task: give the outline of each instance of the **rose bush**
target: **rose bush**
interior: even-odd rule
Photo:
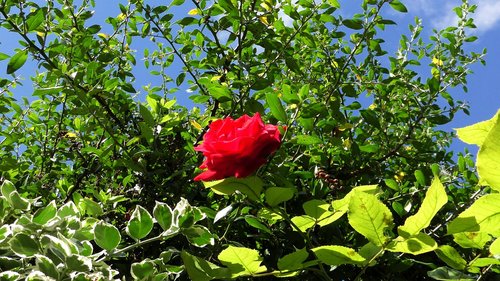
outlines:
[[[229,117],[224,119],[217,120],[210,124],[208,132],[203,136],[203,143],[195,148],[196,151],[202,152],[205,158],[200,168],[206,170],[195,178],[196,181],[206,181],[217,180],[233,176],[237,178],[247,177],[251,174],[267,161],[267,157],[272,153],[277,150],[280,145],[280,133],[277,126],[270,124],[264,124],[259,113],[255,113],[253,117],[245,115],[235,120]]]

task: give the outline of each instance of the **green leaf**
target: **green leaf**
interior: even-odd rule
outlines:
[[[485,232],[491,234],[496,237],[500,236],[500,203],[500,194],[497,193],[493,194],[488,194],[478,199],[466,210],[448,224],[447,233],[452,234],[463,232]]]
[[[294,194],[295,194],[296,190],[295,188],[273,187],[271,187],[265,190],[265,197],[266,203],[270,206],[276,206],[293,198]]]
[[[92,260],[89,258],[84,256],[78,255],[74,254],[76,255],[71,255],[65,258],[65,264],[69,271],[85,272],[90,272],[92,269]]]
[[[438,178],[436,177],[427,191],[424,199],[421,206],[415,215],[411,216],[407,218],[403,226],[398,227],[398,233],[404,237],[408,237],[416,234],[430,225],[431,221],[440,209],[445,205],[448,200],[444,187]]]
[[[265,232],[270,234],[272,233],[267,226],[266,226],[261,222],[254,216],[250,215],[246,215],[244,219],[249,225],[257,229],[259,229]]]
[[[276,93],[267,93],[266,96],[266,100],[270,110],[274,117],[278,120],[284,123],[288,122],[287,121],[287,116],[282,104],[281,101]]]
[[[119,244],[121,240],[121,236],[119,230],[114,226],[108,223],[102,222],[104,221],[99,221],[94,228],[94,240],[98,246],[105,250],[109,252],[115,249]]]
[[[62,218],[73,216],[79,217],[80,214],[77,207],[76,206],[72,201],[69,201],[69,202],[60,207],[57,212],[57,215]]]
[[[261,193],[263,189],[263,183],[261,179],[255,176],[251,176],[244,178],[236,178],[232,177],[217,181],[203,182],[204,186],[213,190],[216,194],[225,195],[231,195],[237,190],[248,196],[251,200],[258,201]]]
[[[196,281],[208,281],[214,279],[226,279],[230,276],[228,269],[220,267],[212,263],[205,260],[192,255],[187,252],[183,250],[181,253],[181,257],[184,264],[186,270],[191,280]]]
[[[339,8],[341,7],[338,1],[339,0],[328,0],[328,2],[332,7]]]
[[[365,262],[365,258],[359,254],[353,249],[347,247],[339,246],[333,245],[335,246],[322,246],[311,249],[319,260],[324,263],[329,265],[334,266],[345,264],[353,264],[360,265]]]
[[[151,128],[153,128],[155,125],[155,121],[153,116],[149,109],[144,106],[145,105],[139,104],[139,107],[140,113],[145,123]]]
[[[324,142],[318,137],[310,135],[298,135],[291,141],[295,142],[300,145],[307,145],[320,144]]]
[[[294,228],[295,231],[297,227],[299,231],[304,232],[308,229],[312,227],[316,224],[316,220],[315,219],[311,217],[306,215],[301,215],[303,216],[296,216],[291,219],[292,222],[295,227]]]
[[[234,12],[236,9],[231,0],[219,0],[218,3],[229,15],[233,10]]]
[[[88,215],[92,216],[97,217],[103,214],[103,210],[100,204],[96,202],[89,198],[83,198],[83,201],[80,203],[82,204],[81,207]]]
[[[194,226],[182,230],[182,234],[188,239],[191,244],[196,246],[199,247],[204,247],[208,245],[214,245],[215,243],[215,238],[206,227],[198,225],[194,225]]]
[[[463,232],[459,233],[453,234],[454,238],[454,242],[455,242],[463,248],[470,248],[483,249],[486,244],[490,241],[492,237],[488,234],[483,232]]]
[[[10,57],[10,56],[4,53],[0,52],[0,61],[4,60]]]
[[[380,117],[372,110],[360,110],[360,113],[364,120],[369,124],[376,128],[381,128],[380,121],[379,122]]]
[[[500,170],[500,122],[497,117],[496,121],[484,140],[483,144],[480,147],[477,158],[477,162],[476,164],[478,173],[482,181],[484,181],[493,189],[500,192],[500,173],[497,172]]]
[[[315,199],[307,201],[303,204],[303,208],[305,212],[306,215],[314,218],[318,220],[322,217],[331,213],[329,210],[330,204],[322,200]]]
[[[44,274],[57,280],[59,279],[59,271],[53,261],[45,256],[41,255],[36,255],[36,265],[40,271],[44,273]]]
[[[24,65],[27,59],[28,55],[28,54],[27,50],[20,50],[15,54],[13,55],[8,63],[7,68],[7,74],[12,74]]]
[[[36,214],[35,212],[32,222],[43,225],[56,216],[57,212],[55,201],[51,201],[47,206],[41,209],[37,210]]]
[[[384,234],[387,229],[393,228],[393,219],[392,214],[388,208],[373,195],[363,192],[355,192],[350,199],[348,217],[350,225],[359,233],[366,237],[370,241],[376,245],[383,245],[388,238]]]
[[[358,30],[363,28],[363,21],[359,19],[346,19],[341,23],[347,27],[351,29]]]
[[[8,270],[10,271],[5,271],[0,273],[0,280],[5,281],[14,281],[19,280],[21,276],[19,273],[12,271]]]
[[[474,260],[469,263],[469,267],[484,267],[492,265],[498,265],[500,264],[500,260],[495,258],[485,257],[487,258],[478,258]]]
[[[186,0],[173,0],[171,4],[173,6],[178,6],[182,5],[185,1]]]
[[[255,250],[243,247],[236,247],[230,245],[218,255],[218,259],[223,265],[227,266],[231,273],[231,277],[235,278],[239,276],[243,276],[252,275],[266,271],[268,269],[264,266],[261,266],[263,259],[259,254],[258,250]]]
[[[43,9],[39,8],[37,10],[29,14],[26,20],[27,29],[28,31],[32,31],[38,28],[44,21],[45,17]]]
[[[156,201],[155,207],[154,207],[153,211],[153,215],[155,219],[163,230],[166,231],[170,229],[172,225],[173,221],[173,213],[171,209],[167,204]]]
[[[457,250],[452,247],[448,245],[443,245],[438,248],[435,251],[438,257],[443,261],[449,266],[453,268],[458,270],[462,270],[467,266],[467,262],[463,259],[457,251]]]
[[[74,244],[74,243],[58,233],[56,237],[52,235],[45,234],[40,238],[40,242],[42,243],[43,248],[51,248],[52,251],[64,256],[65,257],[67,257],[73,254],[77,254],[78,253],[78,249]]]
[[[4,242],[12,233],[10,226],[11,225],[5,224],[0,227],[0,244]]]
[[[292,92],[291,86],[287,84],[283,84],[282,86],[282,90],[283,100],[288,104],[297,104],[301,101],[298,95],[294,92]]]
[[[404,4],[403,4],[398,0],[393,0],[389,2],[390,6],[395,10],[399,12],[405,13],[408,12],[408,11]]]
[[[436,280],[461,281],[472,281],[476,280],[476,279],[460,271],[446,267],[440,267],[428,272],[428,276]]]
[[[365,145],[360,145],[359,148],[360,151],[368,153],[374,153],[378,151],[379,149],[379,145],[375,144],[369,144]]]
[[[299,269],[303,267],[303,262],[308,258],[309,254],[305,248],[304,248],[297,251],[284,256],[278,260],[277,265],[279,270],[295,270]]]
[[[37,241],[26,234],[22,233],[17,233],[11,240],[10,238],[9,245],[11,250],[16,254],[21,257],[33,257],[34,255],[39,253],[39,246]]]
[[[416,170],[414,173],[417,183],[421,185],[421,186],[425,186],[426,184],[426,179],[424,173],[420,170]]]
[[[384,181],[387,186],[392,189],[396,191],[399,191],[400,189],[399,184],[393,179],[385,179]]]
[[[176,81],[176,85],[179,86],[183,83],[186,76],[186,73],[184,72],[182,72],[177,76]]]
[[[417,233],[419,234],[408,237],[399,236],[388,244],[387,248],[389,251],[396,252],[407,253],[417,255],[429,252],[435,250],[438,246],[435,240],[428,235],[424,233]]]
[[[17,191],[13,191],[15,192],[10,193],[9,197],[7,198],[9,202],[14,209],[25,210],[29,210],[31,206],[31,202],[26,199],[20,196],[18,192]]]
[[[148,280],[148,278],[152,277],[156,272],[157,271],[154,263],[148,259],[145,260],[138,263],[133,263],[131,267],[131,274],[135,281],[136,280]]]
[[[11,193],[16,191],[16,189],[14,185],[11,181],[5,180],[4,180],[0,188],[1,189],[1,193],[5,198],[9,198]]]
[[[153,227],[153,219],[151,215],[146,209],[141,206],[136,206],[136,208],[132,214],[131,217],[126,226],[126,231],[129,236],[137,240],[139,240],[147,236],[151,231]]]

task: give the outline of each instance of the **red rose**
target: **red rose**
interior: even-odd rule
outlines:
[[[245,177],[250,175],[266,162],[268,156],[279,148],[280,144],[280,133],[277,126],[269,124],[265,126],[258,112],[252,117],[245,115],[235,120],[229,117],[222,120],[216,120],[210,124],[208,132],[204,135],[202,144],[193,148],[197,151],[202,152],[205,157],[204,161],[199,168],[208,169],[193,179],[196,181],[209,181],[222,179],[233,176],[239,178]]]

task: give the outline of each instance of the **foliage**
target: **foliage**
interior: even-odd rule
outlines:
[[[468,112],[466,104],[453,98],[450,89],[461,86],[464,92],[471,64],[483,61],[484,53],[467,52],[467,44],[478,39],[467,34],[475,27],[470,15],[476,9],[465,1],[454,9],[459,19],[457,25],[433,32],[428,39],[419,19],[402,35],[395,54],[390,54],[382,33],[395,30],[389,11],[408,12],[400,0],[363,0],[353,17],[346,17],[338,0],[318,1],[238,0],[196,1],[173,0],[169,5],[140,0],[117,3],[121,14],[96,23],[94,0],[0,1],[0,23],[2,30],[21,40],[13,54],[0,53],[7,72],[0,80],[0,169],[1,185],[0,208],[0,275],[3,280],[110,280],[117,279],[154,280],[193,280],[278,278],[316,280],[478,280],[500,273],[498,153],[500,128],[497,114],[493,119],[457,130],[461,140],[480,146],[476,166],[468,152],[454,157],[447,149],[453,134],[440,130],[440,125],[450,122],[458,111]],[[255,175],[240,179],[230,178],[209,182],[193,182],[203,158],[195,151],[212,120],[258,114],[267,122],[283,128],[280,148]],[[18,76],[31,65],[36,66],[29,85]],[[189,95],[189,108],[178,103],[184,95]]]

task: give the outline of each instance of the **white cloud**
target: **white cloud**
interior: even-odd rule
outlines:
[[[432,22],[432,26],[435,28],[442,28],[448,26],[457,24],[457,17],[455,13],[452,9],[457,6],[461,5],[463,1],[457,0],[410,0],[405,3],[412,14],[423,16]],[[472,16],[477,27],[476,32],[483,33],[495,28],[500,24],[500,1],[496,0],[472,0],[469,4],[476,4],[478,7]]]

